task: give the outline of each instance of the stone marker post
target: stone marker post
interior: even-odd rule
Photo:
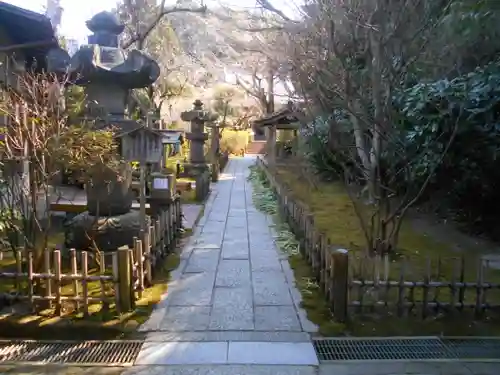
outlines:
[[[211,149],[210,151],[212,168],[211,172],[212,182],[218,182],[220,170],[219,166],[220,162],[219,163],[220,141],[220,129],[222,125],[212,121],[211,125],[206,125],[211,128]]]

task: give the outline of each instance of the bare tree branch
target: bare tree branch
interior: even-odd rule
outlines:
[[[203,14],[207,12],[207,8],[205,5],[197,8],[180,7],[176,6],[166,8],[165,5],[166,0],[162,0],[162,1],[159,7],[159,11],[154,20],[146,27],[144,31],[136,30],[136,35],[134,36],[128,41],[122,45],[122,48],[126,49],[138,41],[140,43],[146,39],[151,32],[161,20],[164,17],[169,14],[176,13],[184,12],[193,13],[201,13]]]

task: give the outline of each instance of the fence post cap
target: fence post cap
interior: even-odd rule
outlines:
[[[125,250],[129,250],[129,247],[126,245],[124,245],[120,247],[119,246],[118,251]]]

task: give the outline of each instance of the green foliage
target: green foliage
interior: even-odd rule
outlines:
[[[275,238],[275,242],[280,250],[290,256],[300,254],[299,249],[299,243],[295,237],[289,226],[280,219],[279,214],[276,193],[270,186],[263,171],[255,165],[250,168],[250,173],[248,179],[252,184],[252,198],[255,205],[258,210],[272,217],[274,222],[273,228],[276,234]]]
[[[50,139],[47,150],[53,150],[53,155],[56,160],[68,169],[84,170],[90,172],[95,168],[99,168],[103,166],[112,167],[119,162],[116,146],[113,137],[113,132],[110,130],[94,130],[84,125],[75,125],[65,129],[56,144],[56,139]],[[58,145],[63,143],[64,147]]]
[[[402,116],[400,131],[405,131],[404,145],[411,154],[421,156],[410,160],[414,165],[415,180],[421,182],[425,177],[429,170],[439,159],[454,126],[458,124],[456,137],[432,181],[431,190],[444,192],[449,204],[458,210],[458,214],[472,224],[480,224],[491,230],[500,208],[500,85],[500,62],[494,62],[465,75],[449,80],[441,80],[430,83],[420,83],[405,91],[397,98],[396,105]]]
[[[438,69],[430,68],[437,73],[448,73],[452,67],[452,73],[458,74],[474,70],[476,66],[484,65],[493,60],[500,50],[497,40],[500,36],[500,3],[496,0],[454,0],[447,8],[447,12],[438,25],[432,38],[426,55],[438,60],[441,64],[433,64],[444,68]]]
[[[400,193],[419,189],[431,173],[431,179],[426,194],[422,199],[437,199],[443,208],[451,209],[458,219],[489,233],[498,232],[498,215],[500,205],[500,62],[496,61],[453,79],[442,79],[432,82],[420,82],[400,92],[394,98],[394,117],[396,121],[391,138],[384,148],[380,165],[393,177],[391,188]],[[302,130],[303,151],[318,173],[327,179],[341,174],[346,162],[343,158],[344,154],[329,144],[330,122],[334,120],[338,124],[346,123],[346,117],[337,113],[327,118],[321,116]],[[454,131],[456,135],[448,151],[442,159],[443,153]]]
[[[316,173],[326,180],[333,180],[342,175],[343,167],[346,163],[345,157],[342,152],[331,147],[329,142],[330,132],[330,122],[335,121],[339,126],[344,124],[346,120],[346,116],[341,111],[337,110],[331,116],[319,116],[300,130],[301,137],[299,137],[299,149],[313,167]],[[346,128],[345,131],[349,132]]]

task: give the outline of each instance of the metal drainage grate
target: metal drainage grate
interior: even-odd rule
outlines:
[[[91,341],[69,342],[60,341],[56,342],[44,341],[0,341],[0,364],[20,363],[25,362],[43,364],[52,364],[56,363],[73,364],[99,364],[124,366],[133,364],[142,346],[143,341]]]
[[[500,360],[500,338],[445,338],[441,341],[454,352],[459,359],[478,359],[476,360],[485,359],[493,359]]]
[[[408,338],[400,338],[386,339],[319,339],[314,341],[315,349],[320,361],[336,361],[359,360],[419,360],[450,359],[457,358],[449,350],[439,338],[420,338],[416,339]]]

